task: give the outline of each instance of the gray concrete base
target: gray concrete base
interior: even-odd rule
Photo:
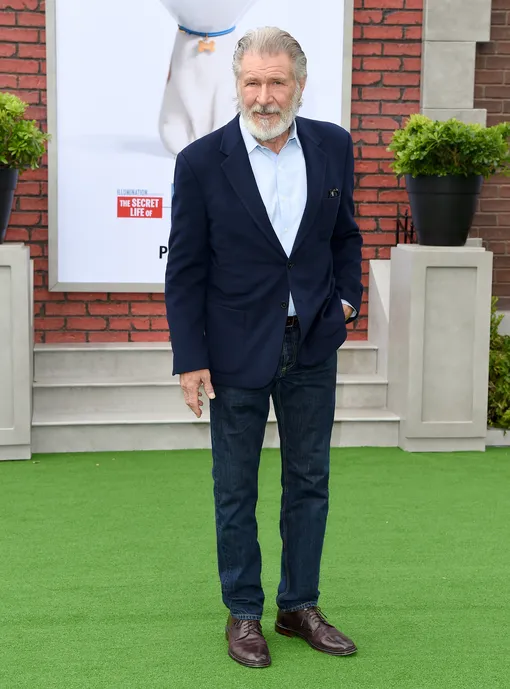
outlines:
[[[506,435],[503,430],[494,428],[488,428],[487,433],[486,445],[489,447],[510,447],[510,430],[506,431]]]
[[[481,109],[436,108],[423,108],[421,113],[433,120],[437,120],[443,122],[453,118],[462,122],[470,124],[478,124],[485,126],[487,122],[487,109]]]
[[[0,461],[19,460],[26,460],[31,458],[32,454],[31,445],[4,445],[0,447]]]
[[[468,247],[476,247],[483,248],[483,242],[482,238],[475,237],[473,238],[467,238],[465,246]]]
[[[500,324],[499,329],[499,333],[503,335],[510,335],[510,311],[499,311],[497,315],[503,315],[503,319]]]
[[[22,244],[2,244],[0,248],[0,459],[25,459],[31,455],[27,449],[31,443],[32,393],[33,367],[33,284],[32,280],[33,268],[30,258],[30,249]]]
[[[401,418],[399,446],[412,451],[444,451],[484,449],[487,429],[488,368],[492,271],[492,254],[478,247],[433,247],[413,245],[399,245],[391,251],[388,381],[388,408]]]
[[[486,448],[486,443],[485,438],[402,438],[400,444],[401,449],[412,453],[431,452],[460,452],[464,451],[477,452],[483,452]]]

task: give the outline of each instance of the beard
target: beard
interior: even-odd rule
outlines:
[[[286,109],[282,109],[275,105],[269,106],[262,106],[257,104],[250,108],[245,107],[239,94],[238,95],[238,108],[247,129],[254,138],[263,142],[272,140],[280,136],[290,128],[302,104],[302,91],[298,83],[290,105]],[[264,120],[257,121],[254,116],[256,113],[263,114],[273,114],[278,116],[277,122],[264,121]]]

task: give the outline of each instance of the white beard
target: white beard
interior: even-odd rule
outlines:
[[[234,51],[240,36],[237,31],[211,39],[215,41],[215,51],[198,53],[198,43],[202,38],[177,31],[171,60],[169,76],[165,89],[159,119],[159,131],[161,139],[169,152],[176,155],[189,144],[226,124],[235,114],[235,88],[231,70]],[[209,0],[161,0],[179,24],[194,31],[213,32],[230,29],[257,0],[224,0],[220,3],[214,3]]]
[[[280,110],[274,106],[263,107],[259,106],[255,106],[250,109],[244,106],[241,99],[238,94],[238,110],[240,111],[244,124],[251,135],[256,139],[260,141],[269,141],[280,136],[290,128],[301,107],[301,90],[298,84],[291,103],[288,108],[284,110]],[[280,120],[273,124],[261,122],[257,122],[253,115],[257,112],[269,113],[273,112],[279,114]]]

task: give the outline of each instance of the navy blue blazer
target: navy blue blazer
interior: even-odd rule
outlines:
[[[348,132],[336,125],[297,117],[297,130],[305,157],[307,174],[307,203],[291,255],[287,257],[273,229],[257,187],[237,117],[224,127],[192,143],[176,157],[171,229],[166,271],[165,300],[174,357],[174,374],[210,368],[213,383],[245,388],[259,388],[268,384],[276,373],[282,346],[291,291],[299,320],[301,333],[298,359],[301,364],[309,366],[321,363],[334,353],[346,339],[346,325],[341,299],[347,300],[359,312],[362,298],[361,257],[362,238],[355,220],[353,199],[354,167],[352,138]],[[338,195],[328,194],[332,189],[338,189]]]

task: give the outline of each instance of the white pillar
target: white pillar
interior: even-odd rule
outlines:
[[[20,244],[0,244],[0,460],[27,459],[31,458],[32,373],[33,331],[32,318],[33,314],[32,303],[33,298],[32,271],[29,248]]]
[[[488,370],[492,277],[492,253],[476,247],[435,247],[411,245],[400,245],[392,249],[391,264],[388,381],[388,407],[401,417],[399,446],[407,451],[441,451],[484,450],[487,431]]]

